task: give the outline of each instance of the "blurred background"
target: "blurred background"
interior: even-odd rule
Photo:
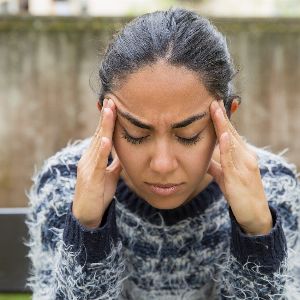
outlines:
[[[0,251],[0,291],[26,290],[24,285],[27,262],[24,257],[27,250],[22,245],[26,231],[23,220],[28,200],[25,194],[32,184],[31,177],[35,169],[39,169],[43,161],[69,143],[79,139],[83,139],[93,134],[98,121],[98,112],[96,105],[98,88],[97,74],[102,55],[112,36],[123,26],[134,17],[145,13],[177,6],[189,8],[209,18],[226,37],[236,67],[239,71],[234,81],[237,93],[242,97],[242,103],[238,111],[233,117],[233,122],[239,132],[249,142],[285,156],[299,168],[300,135],[300,83],[300,0],[119,0],[0,0],[0,224],[2,240]],[[28,299],[6,294],[0,299]],[[16,257],[20,258],[17,269],[12,267],[10,260],[16,262]]]

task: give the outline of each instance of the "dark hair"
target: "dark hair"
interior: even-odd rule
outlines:
[[[215,27],[209,20],[188,9],[172,7],[165,11],[157,11],[145,14],[135,18],[124,27],[108,45],[100,66],[99,74],[101,85],[99,100],[102,105],[106,93],[111,92],[119,87],[129,74],[133,73],[144,66],[152,64],[162,59],[172,65],[179,66],[183,66],[197,73],[208,91],[218,100],[223,99],[229,118],[231,104],[233,99],[238,99],[241,103],[241,98],[233,93],[233,86],[231,81],[236,73],[234,66],[227,47],[226,39]]]

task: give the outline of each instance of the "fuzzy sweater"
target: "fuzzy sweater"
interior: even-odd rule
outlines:
[[[273,228],[268,235],[249,236],[242,231],[217,183],[213,181],[189,202],[175,209],[161,210],[153,207],[131,190],[120,177],[114,198],[106,211],[99,228],[92,230],[81,225],[71,212],[76,180],[77,164],[84,150],[91,141],[90,137],[84,140],[78,140],[69,144],[44,162],[40,169],[35,168],[32,178],[33,184],[27,194],[30,210],[26,219],[30,237],[25,242],[29,249],[28,256],[32,262],[27,284],[33,291],[33,300],[52,299],[132,299],[136,300],[219,299],[300,299],[300,232],[299,228],[300,206],[300,187],[295,165],[288,163],[282,154],[275,154],[265,149],[248,144],[257,153],[260,172],[273,220]]]

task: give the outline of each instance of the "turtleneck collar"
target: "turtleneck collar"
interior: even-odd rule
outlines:
[[[161,215],[166,225],[169,226],[173,225],[176,223],[189,217],[193,217],[200,214],[204,212],[206,208],[210,206],[213,202],[221,196],[222,192],[217,184],[214,180],[209,183],[205,189],[200,192],[188,202],[176,208],[172,209],[159,209],[152,206],[144,199],[137,194],[129,187],[120,175],[117,185],[116,192],[116,196],[117,200],[127,207],[130,211],[138,215],[142,218],[147,220],[148,222],[156,224],[159,221],[158,216],[159,213]],[[109,164],[111,163],[112,159],[110,156],[109,160]]]

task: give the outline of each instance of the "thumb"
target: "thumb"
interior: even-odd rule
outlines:
[[[106,169],[107,172],[114,177],[118,178],[123,168],[120,161],[118,156],[116,155],[112,162]]]

